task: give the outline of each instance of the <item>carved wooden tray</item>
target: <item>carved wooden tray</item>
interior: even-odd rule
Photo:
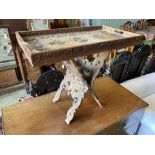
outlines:
[[[59,61],[72,59],[72,58],[80,56],[84,56],[103,51],[117,49],[122,48],[133,45],[137,45],[141,43],[144,39],[144,35],[124,31],[105,26],[93,26],[91,27],[85,27],[69,28],[57,29],[38,31],[20,31],[16,32],[17,41],[28,59],[30,62],[32,66],[37,66],[54,62],[58,62]]]

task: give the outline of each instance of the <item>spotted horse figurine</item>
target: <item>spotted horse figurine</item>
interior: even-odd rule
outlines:
[[[100,53],[98,57],[92,62],[91,62],[88,60],[81,57],[75,58],[74,61],[64,61],[63,63],[67,69],[66,74],[60,85],[60,86],[55,95],[53,99],[53,101],[54,103],[58,101],[60,97],[63,90],[67,90],[69,95],[71,95],[73,99],[72,107],[68,110],[65,122],[69,125],[72,120],[76,111],[81,104],[84,97],[87,91],[90,91],[94,99],[100,107],[102,107],[94,91],[93,90],[93,85],[95,80],[99,73],[101,68],[102,68],[104,61],[109,54],[109,50],[108,52],[104,52]]]

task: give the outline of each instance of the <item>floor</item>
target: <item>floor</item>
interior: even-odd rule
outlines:
[[[25,89],[22,89],[11,93],[0,96],[0,117],[1,115],[1,109],[8,106],[16,103],[19,102],[19,98],[21,97],[28,96]]]
[[[19,102],[19,98],[21,97],[30,96],[27,94],[25,89],[20,89],[22,90],[13,91],[15,92],[10,93],[0,96],[0,135],[3,135],[2,122],[2,116],[1,109],[14,104]]]

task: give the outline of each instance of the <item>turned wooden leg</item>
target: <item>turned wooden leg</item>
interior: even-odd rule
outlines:
[[[21,53],[22,51],[20,47],[18,46],[20,45],[17,46],[18,48],[17,47],[15,51],[16,53],[17,59],[20,70],[23,82],[26,83],[27,81],[26,75],[25,75],[22,59],[23,61],[23,57]]]

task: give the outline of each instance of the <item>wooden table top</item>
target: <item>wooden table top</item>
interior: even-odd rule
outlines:
[[[70,106],[71,106],[72,100],[70,96],[65,96],[63,92],[61,99],[58,103],[52,103],[52,98],[55,93],[44,95],[31,100],[25,101],[2,109],[3,121],[4,134],[61,134],[61,135],[65,134],[69,135],[70,134],[95,134],[99,132],[105,128],[127,117],[132,113],[138,110],[147,106],[147,104],[139,98],[124,88],[109,78],[103,77],[96,80],[94,87],[94,89],[102,104],[104,108],[100,108],[98,104],[92,98],[88,92],[82,104],[79,108],[73,120],[70,125],[65,124],[65,120],[66,114]]]

